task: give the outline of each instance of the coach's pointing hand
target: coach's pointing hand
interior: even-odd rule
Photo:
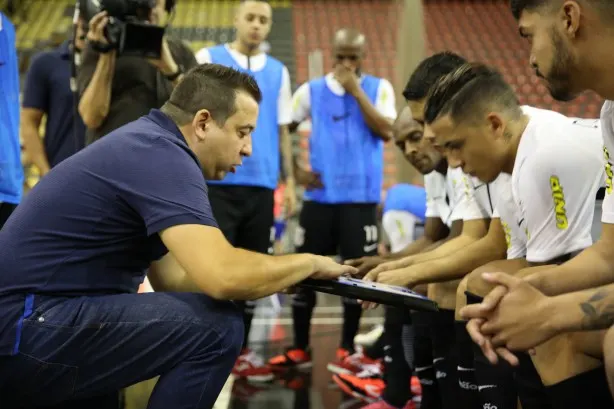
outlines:
[[[343,265],[336,262],[329,257],[321,256],[314,256],[313,263],[314,261],[314,272],[311,276],[311,278],[318,279],[333,279],[338,277],[342,275],[354,275],[357,273],[357,269],[351,266],[347,265]]]

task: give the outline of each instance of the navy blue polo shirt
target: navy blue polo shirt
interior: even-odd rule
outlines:
[[[33,59],[26,77],[22,104],[23,108],[33,108],[44,112],[47,116],[45,131],[45,136],[43,141],[50,167],[54,166],[84,147],[86,128],[80,116],[76,115],[75,121],[74,95],[70,88],[71,64],[69,42],[67,41],[54,50],[37,54]]]
[[[217,227],[208,199],[206,183],[198,159],[188,147],[179,129],[168,117],[158,110],[152,110],[149,114],[116,130],[67,159],[51,170],[24,199],[0,233],[0,355],[17,352],[20,317],[36,303],[36,294],[69,296],[96,295],[136,292],[151,262],[168,253],[157,232],[175,225],[198,224]]]

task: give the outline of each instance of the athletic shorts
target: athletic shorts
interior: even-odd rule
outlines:
[[[267,253],[272,254],[275,235],[273,208],[274,204],[274,191],[267,188],[247,186],[219,185],[208,185],[208,196],[216,220],[225,237],[233,246],[261,253]]]
[[[299,225],[296,230],[294,240],[298,252],[329,256],[340,254],[342,259],[349,259],[376,254],[379,242],[376,209],[376,204],[323,204],[311,201],[305,201],[299,219]]]

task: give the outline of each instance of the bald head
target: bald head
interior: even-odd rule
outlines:
[[[334,40],[334,47],[358,47],[363,48],[366,42],[366,38],[365,35],[357,30],[349,28],[344,28],[339,30],[335,33]]]
[[[348,28],[339,29],[335,34],[333,44],[333,49],[335,61],[335,66],[342,65],[358,74],[360,74],[361,67],[363,58],[365,53],[364,50],[366,42],[366,38],[364,34],[354,29]]]
[[[395,140],[402,140],[406,138],[406,136],[415,131],[421,129],[421,125],[413,119],[411,109],[407,106],[405,106],[398,115],[393,125],[393,134]]]

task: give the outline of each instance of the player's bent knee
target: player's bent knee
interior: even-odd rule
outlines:
[[[488,272],[492,272],[492,269],[486,265],[478,268],[471,272],[466,278],[466,291],[481,297],[485,297],[494,287],[494,285],[485,281],[482,276],[483,273]]]
[[[605,336],[603,346],[603,350],[606,372],[610,389],[610,390],[614,396],[614,326],[607,331]]]
[[[603,360],[603,347],[607,331],[603,330],[599,331],[586,331],[571,333],[570,336],[570,340],[573,350],[580,354],[583,354],[596,359]]]

